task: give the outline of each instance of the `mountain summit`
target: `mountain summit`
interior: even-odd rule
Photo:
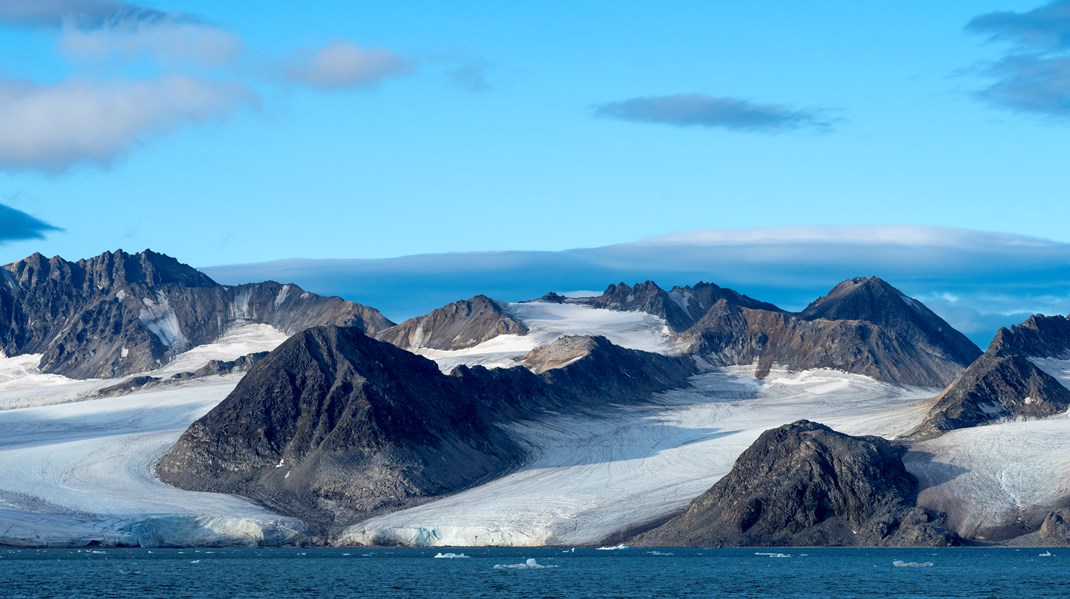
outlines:
[[[209,277],[171,257],[148,250],[132,255],[121,250],[74,262],[35,254],[0,268],[0,343],[6,355],[41,354],[40,370],[78,378],[105,378],[150,370],[164,364],[179,353],[219,338],[228,328],[241,323],[266,323],[290,334],[317,324],[353,325],[373,333],[393,324],[376,310],[335,297],[324,297],[306,292],[295,286],[270,282],[233,286],[219,285]]]

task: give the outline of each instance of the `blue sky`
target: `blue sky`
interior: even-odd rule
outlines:
[[[688,230],[797,225],[917,224],[962,227],[1070,241],[1070,181],[1065,177],[1070,116],[1070,2],[709,2],[235,2],[83,0],[3,0],[0,13],[0,200],[19,217],[4,224],[3,260],[15,260],[34,251],[76,259],[109,250],[153,248],[199,266],[300,258],[379,258],[422,253],[595,247]]]

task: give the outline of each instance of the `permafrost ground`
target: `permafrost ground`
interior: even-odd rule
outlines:
[[[532,459],[524,468],[498,480],[407,510],[371,519],[347,529],[337,543],[392,542],[413,545],[491,545],[594,544],[620,531],[676,512],[728,472],[737,456],[765,430],[805,417],[850,434],[903,435],[923,420],[937,389],[903,389],[861,376],[826,370],[792,373],[775,368],[765,380],[755,381],[751,367],[734,367],[695,376],[691,388],[660,394],[647,406],[617,406],[592,415],[559,414],[513,425],[514,432],[531,446]],[[162,484],[152,476],[152,465],[193,421],[211,409],[233,389],[241,375],[210,377],[108,398],[93,398],[96,391],[119,380],[76,381],[35,372],[35,355],[0,359],[0,544],[83,545],[93,541],[148,545],[278,544],[301,532],[301,524],[233,496],[184,491]],[[972,535],[1061,504],[1070,494],[1070,416],[1037,421],[1005,423],[953,432],[913,446],[906,465],[923,482],[922,504],[947,511],[962,534]],[[535,302],[508,307],[533,330],[529,337],[505,336],[459,352],[426,353],[446,369],[461,362],[512,366],[527,350],[565,334],[602,334],[623,346],[671,353],[666,324],[650,315]],[[285,335],[262,324],[237,328],[217,343],[192,350],[153,375],[163,376],[200,367],[210,359],[228,359],[278,346]],[[1070,362],[1049,360],[1040,365],[1068,383]]]

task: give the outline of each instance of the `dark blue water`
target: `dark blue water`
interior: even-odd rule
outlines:
[[[1070,583],[1066,576],[1070,550],[1052,550],[1053,556],[1039,556],[1043,549],[779,549],[791,557],[768,557],[752,549],[660,550],[671,555],[656,555],[645,549],[626,549],[617,551],[541,549],[460,549],[469,559],[433,559],[440,550],[350,548],[346,549],[271,549],[157,550],[136,549],[64,550],[0,549],[0,596],[7,598],[40,597],[327,597],[968,597],[1070,597]]]

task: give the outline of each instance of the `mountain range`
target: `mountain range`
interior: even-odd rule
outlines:
[[[999,333],[985,352],[917,300],[876,276],[847,279],[796,313],[707,282],[664,290],[652,282],[609,285],[603,293],[570,298],[552,292],[529,302],[501,302],[480,294],[395,325],[373,308],[273,282],[226,286],[162,254],[115,252],[76,262],[34,255],[0,269],[0,341],[19,383],[0,390],[0,418],[84,405],[192,395],[205,388],[226,392],[198,413],[180,412],[181,428],[160,428],[159,453],[137,462],[147,475],[189,492],[189,502],[209,491],[247,498],[283,519],[269,525],[232,507],[213,543],[250,542],[233,531],[255,522],[257,542],[456,544],[535,544],[625,542],[648,545],[941,545],[1035,538],[1048,544],[1066,542],[1063,508],[1070,497],[1059,480],[1045,481],[1035,502],[987,477],[958,453],[975,436],[999,434],[1011,451],[1037,427],[1058,429],[1070,403],[1070,319],[1039,315]],[[105,525],[86,515],[77,521],[91,530],[66,542],[190,544],[190,527],[167,519],[169,530],[144,536],[145,518],[123,513]],[[35,492],[31,479],[0,490],[13,507],[0,515],[19,522],[35,500],[58,518],[77,511],[66,494]],[[994,504],[1011,495],[1017,508],[978,524],[963,488],[992,489]],[[0,474],[28,449],[17,434],[0,447]],[[271,353],[254,355],[244,337],[272,333]],[[42,386],[46,376],[60,377],[65,395]],[[510,507],[509,493],[546,504]],[[0,541],[33,544],[25,535],[6,533]],[[655,462],[649,483],[633,478]],[[843,433],[812,421],[825,415]],[[181,518],[203,519],[192,506]]]

